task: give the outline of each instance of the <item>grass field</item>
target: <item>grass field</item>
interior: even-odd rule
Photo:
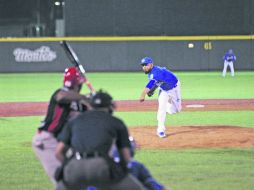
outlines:
[[[230,149],[192,149],[170,150],[138,150],[136,154],[136,159],[144,163],[150,170],[154,177],[171,189],[176,190],[249,190],[254,189],[254,148],[240,148]],[[43,116],[31,116],[27,117],[0,117],[0,189],[17,190],[15,189],[28,190],[44,190],[53,189],[43,170],[40,164],[36,159],[31,147],[31,140],[39,123]],[[254,99],[254,72],[237,72],[234,78],[229,76],[222,78],[220,72],[181,72],[176,74],[180,78],[182,86],[182,99]],[[45,74],[35,73],[33,74],[0,74],[0,87],[1,91],[0,102],[31,102],[48,101],[53,91],[62,85],[62,74],[56,73],[49,73]],[[254,128],[254,111],[206,111],[204,112],[184,112],[167,118],[167,124],[175,126],[203,125],[227,125]],[[88,76],[96,89],[102,88],[111,93],[115,100],[137,100],[147,80],[143,73],[89,73]],[[128,126],[156,125],[156,112],[118,112],[114,114],[123,119]],[[81,92],[87,93],[86,87]]]

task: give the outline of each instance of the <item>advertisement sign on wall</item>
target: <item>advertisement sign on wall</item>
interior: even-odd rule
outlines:
[[[55,58],[56,60],[57,56],[56,52],[52,51],[49,46],[41,46],[40,48],[33,50],[21,48],[15,48],[13,52],[13,54],[15,57],[15,61],[18,62],[52,62]]]

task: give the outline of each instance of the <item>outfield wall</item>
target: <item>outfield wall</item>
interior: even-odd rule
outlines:
[[[140,71],[139,63],[142,57],[146,56],[150,56],[154,59],[154,63],[168,68],[175,71],[215,71],[222,70],[223,64],[222,58],[224,54],[228,49],[232,48],[237,56],[237,60],[235,64],[236,70],[254,70],[253,43],[253,36],[233,36],[229,37],[225,36],[171,37],[162,36],[160,37],[96,37],[92,38],[87,37],[73,38],[27,38],[5,39],[0,39],[0,60],[1,58],[0,69],[0,73],[11,72],[55,72],[62,71],[71,64],[58,42],[62,40],[68,40],[73,48],[76,52],[81,62],[87,71],[93,72],[102,71]]]

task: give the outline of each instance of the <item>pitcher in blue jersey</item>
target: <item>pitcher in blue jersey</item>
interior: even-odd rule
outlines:
[[[174,114],[180,112],[182,107],[181,106],[180,82],[176,76],[170,71],[168,70],[164,67],[160,67],[153,64],[153,62],[152,58],[148,57],[144,57],[141,61],[141,63],[143,70],[148,76],[149,81],[146,86],[144,90],[142,92],[139,100],[142,102],[145,100],[146,95],[147,95],[151,94],[151,90],[152,91],[158,87],[160,91],[159,94],[158,99],[158,103],[157,121],[158,119],[157,135],[161,138],[167,137],[166,136],[166,128],[165,123],[166,117],[166,113],[170,114]]]

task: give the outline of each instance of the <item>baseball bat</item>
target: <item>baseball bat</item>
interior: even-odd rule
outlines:
[[[88,80],[86,76],[86,72],[77,55],[70,45],[67,41],[61,41],[60,44],[64,50],[67,56],[71,62],[80,72],[80,73],[84,79],[84,81],[92,94],[96,93],[95,92],[95,91],[91,84]]]

